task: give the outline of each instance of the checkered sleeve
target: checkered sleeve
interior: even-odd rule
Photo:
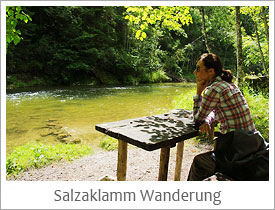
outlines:
[[[219,95],[217,91],[211,88],[207,88],[203,96],[198,97],[199,99],[194,98],[193,115],[194,113],[194,121],[199,123],[206,122],[209,124],[210,124],[215,121],[215,114],[214,110],[219,102]]]
[[[195,118],[195,115],[198,111],[200,107],[202,99],[202,96],[200,95],[197,95],[193,96],[193,114]]]
[[[210,125],[215,122],[216,116],[215,118],[216,114],[215,116],[215,111],[211,111],[213,112],[209,112],[211,113],[206,117],[205,122],[209,124]]]

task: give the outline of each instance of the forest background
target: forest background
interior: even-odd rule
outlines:
[[[83,84],[103,85],[134,84],[173,81],[194,81],[193,71],[198,57],[205,52],[213,52],[221,57],[225,69],[231,69],[237,79],[241,79],[241,85],[253,81],[254,89],[268,91],[269,56],[268,47],[268,28],[269,8],[264,6],[254,7],[233,7],[227,6],[189,7],[124,7],[120,6],[84,7],[77,6],[71,7],[48,7],[32,6],[28,7],[7,7],[7,88],[27,86],[72,85]],[[237,40],[236,31],[242,32],[239,35],[241,41]]]

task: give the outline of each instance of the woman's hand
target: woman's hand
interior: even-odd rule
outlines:
[[[201,95],[201,94],[206,87],[208,86],[209,82],[208,80],[200,80],[198,81],[197,79],[197,95]]]
[[[202,133],[206,133],[208,137],[210,135],[210,131],[211,129],[209,124],[205,122],[201,125],[200,125],[199,129]]]

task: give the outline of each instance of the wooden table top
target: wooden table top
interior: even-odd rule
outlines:
[[[129,119],[120,121],[101,124],[95,126],[96,130],[117,139],[122,140],[126,142],[149,151],[155,150],[161,148],[170,146],[172,147],[176,145],[176,143],[196,136],[198,135],[198,131],[195,128],[193,121],[192,111],[188,110],[180,109],[171,110],[169,113],[159,115],[144,117],[133,119]]]

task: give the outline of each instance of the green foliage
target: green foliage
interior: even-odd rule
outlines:
[[[269,140],[269,97],[263,93],[255,93],[255,91],[248,87],[245,87],[243,90],[244,97],[245,97],[250,109],[251,114],[256,128],[262,135],[266,140]]]
[[[126,69],[131,71],[131,63],[129,64],[128,56],[124,49],[124,28],[127,26],[122,15],[122,11],[123,7],[118,8],[114,7],[26,7],[24,8],[33,18],[32,24],[18,25],[21,29],[24,40],[16,49],[11,49],[7,56],[7,65],[8,73],[30,73],[34,76],[38,75],[42,77],[50,78],[56,84],[69,85],[74,84],[83,79],[90,78],[93,82],[95,77],[100,81],[94,70],[103,72],[107,75],[110,74],[119,79]]]
[[[6,81],[6,88],[9,89],[25,87],[41,86],[46,86],[50,84],[52,84],[48,81],[37,77],[30,78],[32,79],[27,79],[27,80],[21,77],[14,75],[9,75],[11,76],[7,76]]]
[[[22,7],[20,11],[24,11],[32,17],[32,21],[26,24],[19,19],[15,28],[21,32],[22,41],[16,46],[10,45],[7,54],[7,76],[20,75],[31,75],[35,81],[37,77],[51,84],[58,84],[65,85],[80,84],[84,81],[89,84],[138,84],[148,82],[155,82],[166,81],[167,75],[176,81],[187,78],[194,80],[193,71],[199,56],[206,51],[201,28],[201,18],[200,7],[175,7],[171,6],[161,7],[111,7],[107,6],[101,7],[50,7]],[[205,7],[206,28],[209,44],[214,53],[220,56],[226,69],[231,69],[236,76],[236,58],[234,8],[225,6]],[[241,17],[243,37],[244,73],[255,72],[256,75],[264,73],[255,37],[253,25],[254,18],[250,15],[242,13]],[[267,64],[269,60],[268,47],[265,36],[263,23],[258,13],[257,22],[261,46]],[[32,84],[39,85],[39,81]],[[267,16],[269,11],[267,7]]]
[[[218,55],[222,60],[225,69],[230,69],[235,73],[236,63],[236,56],[235,52],[237,47],[233,45],[236,43],[235,18],[234,9],[230,7],[225,7],[215,6],[213,7],[205,7],[205,11],[206,27],[209,45],[213,52]]]
[[[118,140],[110,137],[108,136],[104,136],[100,141],[100,146],[101,148],[106,150],[108,151],[112,151],[118,149]]]
[[[244,62],[245,67],[249,67],[248,68],[254,64],[254,65],[258,63],[258,60],[260,56],[260,52],[258,51],[258,47],[256,41],[251,38],[253,37],[249,36],[244,36],[243,39],[243,51],[245,59]]]
[[[12,43],[13,41],[14,45],[17,45],[19,43],[22,38],[21,36],[21,32],[18,28],[17,30],[16,27],[18,23],[18,21],[22,21],[26,23],[30,20],[30,21],[32,20],[30,16],[23,11],[20,6],[7,6],[6,9],[6,48],[8,48],[8,44]]]
[[[153,83],[157,83],[162,82],[169,81],[169,77],[165,74],[165,72],[161,70],[157,70],[157,71],[152,72],[151,82]]]
[[[132,84],[147,83],[157,83],[166,82],[170,81],[170,78],[166,75],[164,71],[160,70],[156,70],[158,71],[148,72],[143,72],[143,73],[138,75],[136,82]]]
[[[25,145],[20,146],[15,149],[7,156],[6,163],[6,172],[7,176],[17,176],[21,172],[34,168],[39,168],[52,162],[61,160],[62,159],[71,161],[74,159],[93,153],[92,148],[88,146],[77,144],[63,144],[49,145],[38,143],[29,143]]]
[[[146,31],[151,24],[155,29],[160,27],[165,28],[171,31],[171,30],[176,31],[182,34],[186,34],[185,33],[182,27],[184,24],[189,25],[192,21],[192,17],[189,12],[190,7],[178,6],[162,6],[158,7],[144,6],[135,7],[131,6],[127,8],[125,15],[125,19],[129,20],[130,24],[138,25],[135,35],[135,38],[142,41],[147,37]]]
[[[244,19],[248,25],[244,25],[243,36],[243,50],[245,70],[248,75],[250,72],[254,72],[258,75],[266,75],[269,71],[268,62],[269,64],[269,55],[267,38],[265,34],[264,24],[262,16],[262,7],[258,6],[246,6],[241,8],[241,13],[246,17],[242,19]],[[265,72],[262,66],[261,56],[259,46],[258,48],[255,31],[253,25],[256,24],[258,29],[258,33],[260,41],[261,49],[263,53],[264,58],[267,69],[267,72]],[[268,21],[268,14],[267,19]]]
[[[240,12],[243,14],[248,15],[255,21],[257,21],[259,18],[259,16],[261,12],[261,7],[259,6],[244,6],[243,8],[242,6]]]

